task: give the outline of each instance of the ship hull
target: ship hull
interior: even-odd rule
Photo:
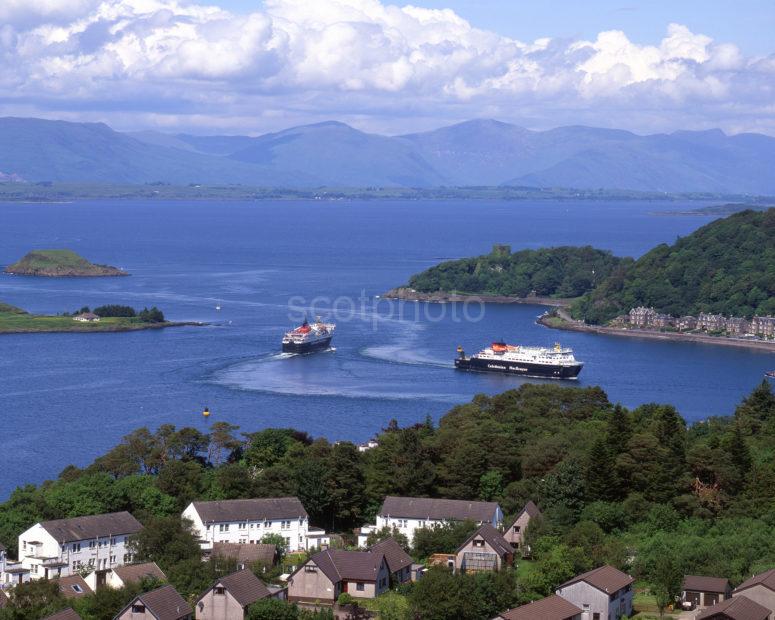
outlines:
[[[455,359],[455,369],[479,372],[490,372],[540,378],[571,380],[576,379],[581,371],[583,364],[567,365],[562,366],[558,365],[538,364],[500,360],[481,359],[473,357]]]
[[[332,339],[332,335],[328,337],[310,342],[301,343],[285,342],[282,343],[282,351],[288,353],[294,353],[303,354],[328,349]]]

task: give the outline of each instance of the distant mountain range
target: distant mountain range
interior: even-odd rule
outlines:
[[[0,117],[0,180],[107,183],[234,184],[288,188],[335,187],[419,187],[495,185],[678,192],[775,194],[775,138],[758,134],[727,135],[718,130],[640,136],[627,131],[575,126],[539,131],[491,120],[473,120],[431,131],[392,137],[366,133],[339,122],[323,122],[259,136],[200,136],[151,132],[120,133],[101,123],[83,123]]]

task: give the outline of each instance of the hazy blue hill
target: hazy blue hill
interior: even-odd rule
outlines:
[[[0,118],[0,173],[15,174],[29,181],[85,182],[134,184],[159,181],[171,184],[235,184],[283,188],[342,187],[415,187],[493,185],[676,192],[692,191],[775,195],[775,138],[756,134],[728,136],[718,130],[640,136],[628,131],[577,126],[562,127],[546,131],[535,131],[492,120],[474,120],[427,132],[391,137],[366,133],[339,122],[318,123],[255,137],[234,135],[198,136],[186,134],[169,135],[157,132],[119,133],[101,123],[75,123],[34,119]]]
[[[415,146],[423,158],[445,177],[451,185],[497,185],[519,173],[531,170],[530,164],[534,156],[530,143],[533,132],[518,126],[491,120],[482,119],[469,121],[427,132],[404,135],[402,139]]]
[[[445,180],[411,145],[400,139],[365,133],[339,122],[326,122],[289,129],[256,138],[251,146],[229,156],[234,160],[267,166],[279,170],[304,172],[319,180],[319,185],[358,186],[431,186],[444,184]]]
[[[132,137],[115,131],[101,123],[77,123],[8,117],[0,119],[0,171],[17,173],[28,181],[57,181],[123,183],[143,183],[160,181],[179,184],[198,183],[244,183],[278,185],[292,183],[295,179],[266,170],[217,157],[142,142]]]

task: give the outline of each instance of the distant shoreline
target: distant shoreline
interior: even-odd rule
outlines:
[[[156,329],[163,329],[172,327],[195,326],[204,326],[207,324],[203,322],[190,321],[178,322],[167,321],[162,323],[132,324],[115,325],[92,323],[79,324],[75,321],[73,325],[66,328],[41,328],[41,329],[18,327],[19,328],[4,328],[0,327],[0,336],[14,334],[46,334],[59,333],[98,334],[140,331]]]
[[[442,291],[431,293],[425,293],[416,291],[407,287],[397,287],[386,292],[381,297],[387,299],[396,299],[406,301],[410,301],[434,303],[464,303],[471,302],[486,303],[534,305],[556,307],[568,307],[573,301],[572,299],[556,298],[536,296],[524,297],[477,294],[451,293]]]
[[[563,312],[559,311],[557,315],[545,314],[537,319],[537,323],[551,329],[599,334],[606,335],[667,341],[677,341],[755,349],[775,352],[775,341],[748,340],[719,336],[673,332],[668,332],[640,329],[629,329],[591,325],[562,316]]]

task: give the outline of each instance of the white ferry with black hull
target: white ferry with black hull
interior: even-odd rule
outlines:
[[[458,347],[458,356],[455,360],[456,369],[462,370],[511,374],[539,378],[564,379],[576,379],[584,364],[576,360],[571,349],[561,347],[558,343],[552,348],[509,345],[503,342],[494,342],[491,346],[474,355],[466,357],[462,347]]]
[[[329,323],[323,323],[318,316],[315,322],[311,323],[305,320],[303,324],[293,330],[286,332],[282,340],[282,352],[295,353],[302,354],[322,350],[329,348],[335,329],[335,324]]]

